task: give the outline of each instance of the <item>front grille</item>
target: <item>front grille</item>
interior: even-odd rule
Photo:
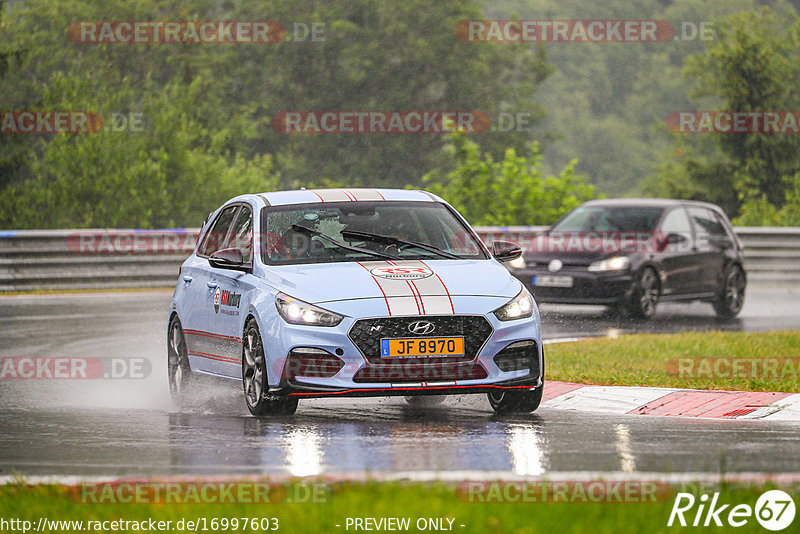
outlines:
[[[357,320],[349,332],[349,337],[371,366],[397,362],[396,358],[381,358],[381,340],[396,338],[437,337],[464,336],[464,356],[427,358],[424,360],[439,363],[473,361],[484,344],[493,332],[491,324],[482,316],[469,316],[450,315],[442,316],[387,317]],[[408,330],[408,325],[421,320],[430,321],[435,327],[432,333],[417,337]]]

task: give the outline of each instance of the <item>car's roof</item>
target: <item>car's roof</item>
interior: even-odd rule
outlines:
[[[304,189],[263,193],[256,195],[269,205],[275,206],[323,202],[376,201],[404,201],[431,202],[442,201],[438,197],[430,193],[418,190],[361,188],[344,188],[340,189]]]
[[[613,198],[609,199],[603,199],[588,201],[582,205],[586,206],[611,207],[643,207],[666,208],[681,205],[700,205],[717,208],[714,204],[691,200],[652,198]]]

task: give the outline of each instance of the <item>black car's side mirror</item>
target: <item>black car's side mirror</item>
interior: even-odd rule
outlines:
[[[667,236],[667,244],[679,244],[687,242],[688,238],[684,235],[679,233],[669,233]]]
[[[492,254],[498,261],[503,262],[511,261],[520,257],[522,253],[521,247],[513,243],[505,241],[492,241]]]
[[[224,269],[238,270],[248,272],[253,266],[249,263],[245,263],[244,260],[242,251],[237,248],[229,248],[219,250],[211,254],[208,260],[209,264],[213,267]]]

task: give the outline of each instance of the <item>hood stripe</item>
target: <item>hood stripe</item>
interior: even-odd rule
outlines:
[[[452,298],[446,285],[439,275],[424,262],[425,261],[420,260],[420,263],[434,272],[434,274],[438,280],[441,284],[447,296],[450,305],[451,313],[455,314]]]
[[[392,314],[391,307],[387,296],[383,288],[377,278],[371,275],[369,268],[364,265],[360,262],[356,262],[367,271],[378,286],[383,296],[386,303],[388,315],[391,316]]]
[[[433,269],[421,260],[404,260],[398,261],[387,260],[362,263],[356,262],[368,272],[378,286],[385,301],[390,315],[451,315],[455,313],[452,297],[442,279]],[[388,265],[400,267],[416,267],[423,266],[431,271],[433,275],[426,278],[408,280],[386,279],[372,275],[371,269]]]

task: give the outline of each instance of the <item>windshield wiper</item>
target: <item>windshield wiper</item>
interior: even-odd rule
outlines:
[[[387,254],[359,247],[347,245],[336,240],[318,231],[296,223],[291,225],[291,228],[296,231],[303,232],[319,238],[331,243],[343,249],[353,251],[386,259],[390,259],[394,260],[399,258]]]
[[[440,249],[434,246],[423,243],[406,240],[392,236],[378,234],[367,232],[352,230],[342,230],[341,235],[346,238],[347,237],[361,238],[378,242],[382,242],[391,244],[412,246],[435,254],[444,257],[451,259],[459,259],[459,256]]]

